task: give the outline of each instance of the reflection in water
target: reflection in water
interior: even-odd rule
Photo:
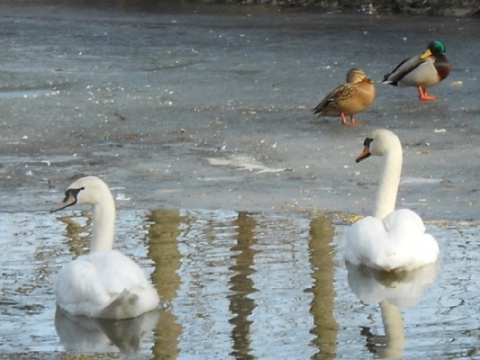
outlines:
[[[311,266],[313,270],[312,278],[314,279],[314,284],[312,289],[313,297],[310,310],[314,320],[314,326],[311,331],[316,337],[313,342],[319,350],[311,359],[335,359],[336,339],[338,331],[338,325],[334,317],[334,250],[334,246],[332,245],[334,229],[328,216],[319,216],[310,220],[310,237],[309,241],[310,259]]]
[[[228,321],[234,326],[232,330],[233,350],[231,354],[238,359],[251,359],[255,358],[250,354],[251,349],[250,344],[250,328],[251,322],[249,318],[255,306],[254,300],[247,296],[255,291],[253,286],[253,282],[250,275],[256,271],[252,267],[254,264],[254,258],[256,251],[251,248],[257,242],[254,233],[256,222],[252,216],[245,212],[239,212],[237,218],[234,222],[237,230],[236,243],[230,250],[234,253],[233,258],[236,262],[228,269],[233,271],[234,275],[230,278],[230,289],[233,293],[227,297],[230,301],[229,308],[234,317]]]
[[[71,221],[61,221],[41,213],[0,213],[0,226],[4,232],[0,242],[5,250],[0,256],[3,277],[0,281],[0,296],[6,302],[1,304],[1,357],[15,357],[20,351],[46,358],[54,351],[77,347],[76,352],[90,352],[89,358],[221,359],[246,357],[262,359],[334,359],[362,359],[400,354],[409,359],[421,358],[426,352],[433,351],[441,358],[462,358],[467,353],[475,354],[478,347],[479,299],[475,274],[463,271],[467,267],[480,266],[475,239],[478,235],[478,226],[443,228],[432,226],[436,237],[452,235],[444,244],[445,256],[441,277],[427,287],[435,278],[435,267],[420,269],[397,276],[348,267],[349,282],[344,281],[348,271],[344,268],[342,235],[347,226],[336,226],[332,245],[333,230],[327,218],[312,218],[311,214],[281,216],[259,213],[238,213],[233,211],[175,210],[142,211],[122,210],[119,215],[117,248],[134,257],[148,274],[153,267],[151,257],[155,262],[154,281],[167,309],[161,309],[158,323],[152,332],[141,335],[139,352],[134,355],[95,355],[93,351],[134,351],[133,340],[116,347],[114,338],[97,324],[85,326],[75,323],[60,327],[58,319],[54,327],[55,305],[53,289],[54,271],[73,257],[65,244],[72,238],[78,239],[87,235],[86,220],[77,210]],[[403,307],[414,305],[421,296],[421,302],[404,311]],[[332,289],[332,263],[335,284]],[[139,331],[126,330],[128,335]],[[357,295],[362,301],[352,300]],[[69,224],[65,235],[65,223]]]
[[[124,320],[117,320],[95,319],[82,316],[74,316],[64,311],[57,307],[55,315],[55,328],[61,343],[67,351],[110,352],[134,353],[139,350],[142,337],[152,331],[157,323],[159,315],[159,311],[155,310],[144,314],[136,318]]]
[[[147,216],[148,226],[148,257],[154,261],[155,265],[154,271],[152,275],[152,280],[163,302],[169,304],[175,297],[180,284],[180,278],[177,273],[181,263],[181,256],[178,246],[178,237],[181,231],[180,228],[181,224],[189,220],[180,215],[178,209],[159,209],[151,211]],[[170,305],[160,310],[160,320],[156,329],[156,340],[152,350],[156,358],[163,359],[175,359],[179,353],[178,344],[179,338],[182,332],[182,327],[177,321],[176,316],[172,313]]]
[[[415,305],[421,297],[425,286],[434,281],[438,268],[438,262],[409,272],[393,273],[382,272],[362,266],[357,266],[347,263],[349,285],[352,290],[362,301],[370,303],[379,303],[381,311],[385,336],[374,335],[368,327],[363,327],[361,332],[366,338],[366,346],[369,351],[381,357],[389,358],[402,356],[405,343],[404,328],[400,308]]]
[[[82,211],[80,215],[88,221],[83,225],[79,224],[77,221],[73,220],[73,216],[61,216],[57,218],[61,221],[66,224],[66,244],[69,248],[70,252],[78,256],[88,252],[90,243],[91,233],[90,233],[92,222],[91,213],[88,211]]]

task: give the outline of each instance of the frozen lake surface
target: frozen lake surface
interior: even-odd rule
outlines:
[[[356,359],[395,357],[435,359],[469,359],[478,355],[479,291],[476,271],[480,266],[478,238],[480,127],[478,58],[480,31],[478,19],[466,19],[327,14],[244,8],[229,14],[191,10],[146,12],[123,9],[94,9],[51,6],[1,6],[0,11],[0,107],[0,173],[1,227],[0,358],[68,358],[66,354],[93,353],[95,358],[260,359]],[[102,176],[111,187],[118,204],[117,247],[137,261],[151,277],[163,299],[162,310],[129,322],[112,323],[70,318],[54,309],[53,278],[60,267],[88,248],[89,220],[84,211],[47,214],[73,180],[86,174]],[[354,164],[367,133],[381,126],[397,132],[404,146],[404,166],[397,207],[408,207],[419,213],[441,246],[440,264],[397,278],[345,267],[343,260],[343,232],[354,217],[371,213],[381,166],[380,158]],[[310,111],[326,93],[344,81],[346,71],[356,65],[377,81],[405,57],[419,52],[435,37],[444,41],[453,70],[448,78],[430,91],[440,97],[434,102],[419,102],[415,88],[401,89],[377,84],[377,100],[358,117],[366,126],[351,128],[341,127],[339,118],[317,120]]]
[[[166,207],[183,208],[292,211],[315,209],[361,213],[370,211],[381,161],[377,159],[358,165],[353,161],[362,149],[365,136],[374,128],[387,127],[397,132],[404,146],[404,170],[398,205],[413,208],[425,218],[461,220],[477,218],[479,169],[474,160],[480,153],[480,126],[477,96],[480,74],[476,63],[480,30],[477,19],[329,15],[297,12],[230,15],[183,13],[138,13],[112,9],[108,11],[48,6],[11,8],[2,5],[0,23],[2,49],[0,99],[3,117],[0,121],[0,169],[1,201],[12,212],[47,208],[54,194],[82,174],[102,175],[112,187],[124,187],[128,200],[120,206],[140,209]],[[329,90],[344,82],[346,72],[353,66],[360,66],[376,81],[406,56],[420,52],[434,37],[444,40],[452,67],[451,75],[431,91],[440,97],[434,102],[419,102],[415,89],[377,85],[377,99],[367,111],[356,116],[367,126],[352,128],[340,127],[340,119],[315,119],[311,110]]]

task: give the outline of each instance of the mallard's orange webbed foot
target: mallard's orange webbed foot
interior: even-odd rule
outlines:
[[[418,87],[419,98],[422,100],[433,100],[437,99],[437,96],[435,95],[428,95],[426,89],[421,86]]]

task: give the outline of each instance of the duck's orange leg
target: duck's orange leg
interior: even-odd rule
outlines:
[[[346,126],[350,125],[349,122],[348,123],[345,117],[344,113],[340,113],[341,119],[341,121],[342,125]]]
[[[428,95],[427,91],[424,87],[420,86],[418,86],[418,88],[419,98],[422,100],[433,100],[437,99],[437,96],[435,95]]]
[[[342,125],[347,126],[361,126],[365,125],[361,122],[356,122],[352,114],[350,117],[350,122],[347,121],[345,117],[344,113],[342,113],[340,114],[342,121]]]

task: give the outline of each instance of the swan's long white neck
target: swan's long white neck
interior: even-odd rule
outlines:
[[[102,193],[102,198],[93,206],[93,222],[92,237],[90,247],[90,252],[108,250],[112,250],[114,238],[115,214],[115,206],[113,198],[109,190],[108,192]]]
[[[376,217],[382,219],[395,210],[395,206],[402,168],[402,149],[400,143],[394,145],[392,142],[392,145],[384,155],[385,157],[385,165],[378,190],[374,215]]]

